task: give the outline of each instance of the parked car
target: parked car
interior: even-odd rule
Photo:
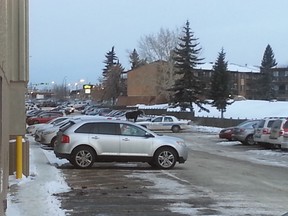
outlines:
[[[219,138],[224,139],[228,139],[226,140],[231,141],[233,140],[232,135],[233,131],[235,127],[229,127],[222,129],[219,133]]]
[[[66,120],[55,124],[53,126],[40,129],[35,133],[35,141],[36,141],[42,144],[47,145],[54,148],[57,136],[57,132],[58,132],[60,127],[68,122],[67,118]],[[98,117],[93,116],[89,116],[83,115],[85,116],[78,115],[80,116],[74,116],[69,117],[69,120],[74,120],[78,121],[83,120],[95,120],[100,118]]]
[[[276,120],[281,119],[281,117],[267,117],[259,121],[255,128],[255,129],[253,137],[255,142],[261,145],[265,145],[269,144],[269,137],[271,133],[271,129],[272,125]]]
[[[26,112],[26,119],[30,117],[36,116],[40,114],[41,113],[45,112],[45,111],[40,109],[36,110],[37,109],[33,110],[30,110]]]
[[[241,142],[242,144],[251,145],[255,144],[253,137],[254,133],[255,127],[258,123],[261,120],[249,120],[244,123],[239,125],[233,129],[232,138],[233,139]]]
[[[49,111],[47,112],[43,112],[37,115],[38,116],[33,116],[26,119],[26,123],[29,125],[37,124],[41,123],[45,123],[53,119],[58,117],[65,116],[65,115],[63,112],[59,111],[53,111],[49,112]]]
[[[183,163],[187,160],[188,154],[188,149],[183,139],[167,136],[158,135],[155,133],[132,122],[116,120],[92,120],[78,121],[72,120],[61,127],[57,135],[57,141],[53,151],[58,158],[65,158],[69,160],[71,164],[78,168],[88,168],[92,166],[94,162],[147,162],[153,167],[164,169],[169,169],[173,168],[176,162]]]
[[[285,119],[279,119],[275,121],[274,122],[271,127],[271,132],[269,137],[269,141],[268,141],[272,146],[281,148],[286,149],[288,148],[288,118],[283,118]]]
[[[54,126],[54,125],[67,119],[69,117],[57,117],[59,118],[55,118],[46,123],[43,123],[31,125],[26,128],[26,133],[32,135],[34,135],[37,129],[38,130],[44,128],[46,128]]]
[[[175,133],[180,132],[178,131],[183,130],[191,128],[190,124],[189,126],[190,121],[188,120],[180,120],[174,116],[169,115],[165,115],[163,116],[159,116],[155,117],[149,121],[140,121],[135,123],[138,124],[149,129],[150,130],[170,130]]]

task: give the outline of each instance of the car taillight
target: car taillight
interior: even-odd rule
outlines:
[[[268,128],[264,128],[262,131],[263,134],[270,134],[270,130]]]
[[[69,143],[70,141],[70,140],[69,136],[63,134],[62,136],[61,143]]]
[[[284,131],[282,130],[279,131],[279,136],[283,136],[284,135]]]

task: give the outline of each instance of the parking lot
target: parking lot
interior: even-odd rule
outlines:
[[[74,168],[67,162],[57,168],[64,174],[66,181],[71,188],[70,192],[63,193],[55,195],[61,200],[61,207],[69,212],[69,215],[198,215],[274,215],[281,215],[287,212],[288,190],[287,178],[288,156],[287,152],[282,152],[278,150],[268,150],[258,146],[245,146],[237,142],[229,142],[219,139],[216,132],[200,132],[194,130],[183,133],[168,133],[173,136],[179,136],[185,139],[190,149],[188,161],[184,164],[177,164],[172,170],[164,171],[151,168],[147,163],[97,163],[91,169],[83,170]],[[51,149],[44,147],[44,151],[52,153]]]

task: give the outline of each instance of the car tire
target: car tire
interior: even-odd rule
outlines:
[[[80,146],[73,150],[71,159],[71,163],[77,168],[84,169],[92,167],[92,166],[94,163],[96,156],[94,151],[91,147],[85,146]]]
[[[171,129],[173,133],[178,133],[180,130],[180,126],[176,125],[174,125],[174,127],[173,125]]]
[[[253,140],[253,135],[248,135],[245,140],[245,144],[248,145],[254,145],[255,143],[254,138]]]
[[[176,163],[177,159],[177,154],[175,150],[171,148],[167,147],[164,147],[157,150],[154,156],[154,162],[156,167],[160,169],[170,169],[174,167]]]

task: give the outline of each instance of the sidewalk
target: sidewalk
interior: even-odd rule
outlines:
[[[31,137],[28,137],[30,142],[30,176],[27,177],[23,175],[22,179],[16,179],[14,175],[9,176],[9,189],[7,197],[8,203],[6,214],[6,216],[55,216],[65,216],[65,210],[60,209],[60,201],[52,194],[69,191],[69,188],[64,179],[61,173],[53,164],[58,162],[53,152],[49,151],[43,150],[39,144],[35,143]]]

